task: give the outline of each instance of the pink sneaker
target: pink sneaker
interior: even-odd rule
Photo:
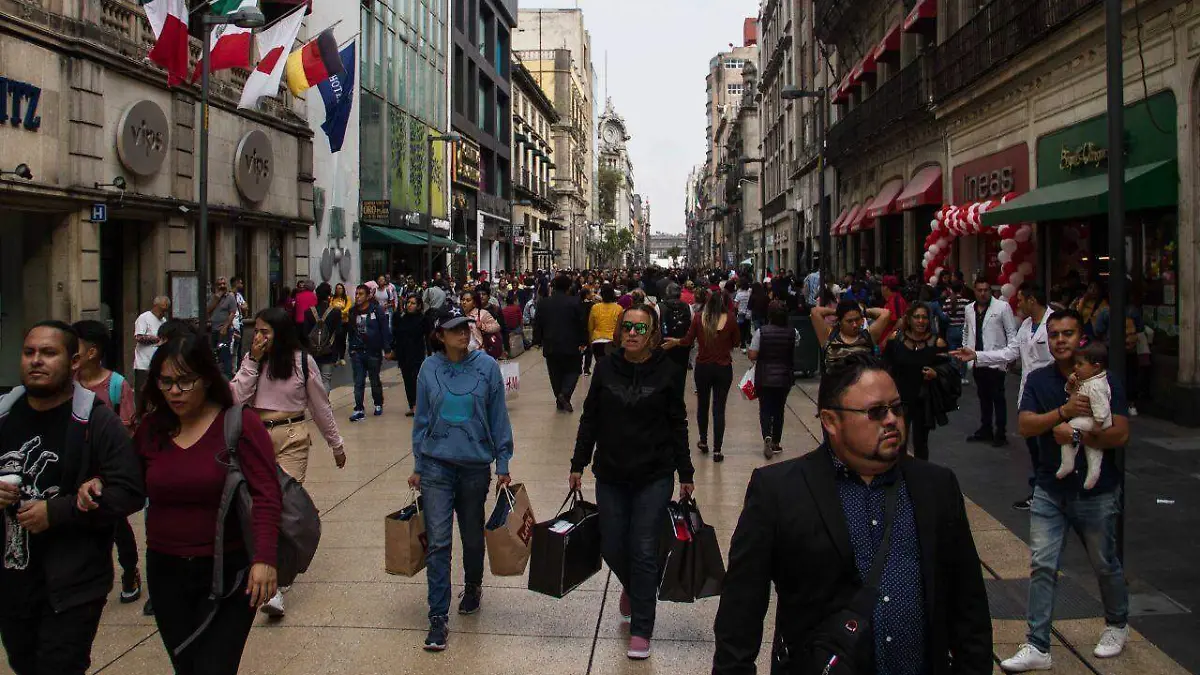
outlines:
[[[649,658],[651,649],[650,639],[637,636],[631,636],[627,653],[628,658],[635,660],[644,660]]]
[[[619,607],[622,623],[628,624],[631,620],[631,601],[626,590],[622,590],[620,598]]]

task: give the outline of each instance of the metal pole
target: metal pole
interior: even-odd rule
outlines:
[[[209,115],[211,27],[206,20],[207,14],[201,17],[203,37],[201,74],[201,101],[200,112],[201,118],[199,152],[199,182],[198,191],[199,215],[195,239],[197,276],[197,308],[201,329],[207,320],[208,276],[209,259],[208,244],[208,193]]]
[[[829,224],[829,204],[826,200],[825,171],[825,109],[826,95],[824,89],[822,95],[817,98],[816,139],[818,146],[818,229],[820,245],[820,250],[818,260],[819,286],[822,291],[830,280],[826,278],[826,273],[831,272],[830,266],[831,235]]]
[[[1108,117],[1108,163],[1109,197],[1108,227],[1110,311],[1109,332],[1110,359],[1109,364],[1110,378],[1124,385],[1126,371],[1124,355],[1125,334],[1126,296],[1124,165],[1124,100],[1122,24],[1122,0],[1106,0],[1107,99]],[[1121,502],[1116,536],[1118,557],[1124,560],[1124,482],[1125,448],[1116,448],[1115,458],[1122,488],[1119,492]]]
[[[432,226],[433,214],[433,182],[434,178],[433,173],[434,168],[433,157],[433,147],[434,141],[432,135],[427,141],[427,208],[426,231],[427,237],[426,256],[427,262],[426,275],[431,282],[433,278],[433,249],[432,242],[433,230]]]

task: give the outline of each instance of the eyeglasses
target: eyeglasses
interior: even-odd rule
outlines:
[[[633,330],[638,336],[646,335],[649,330],[649,324],[642,322],[638,322],[636,323],[627,321],[622,323],[622,330],[627,333]]]
[[[905,417],[907,413],[907,406],[903,402],[899,402],[888,405],[879,405],[864,409],[837,407],[826,407],[827,410],[865,414],[869,420],[876,422],[881,422],[886,419],[889,412],[898,417]]]
[[[187,393],[193,390],[200,378],[195,376],[188,376],[179,378],[159,377],[157,383],[160,390],[164,392],[169,392],[172,388],[177,386],[180,392]]]

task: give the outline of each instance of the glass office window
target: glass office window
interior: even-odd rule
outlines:
[[[383,154],[387,144],[385,140],[384,103],[382,99],[372,94],[365,94],[362,101],[360,155],[360,181],[361,199],[383,199],[385,195]]]
[[[359,70],[362,86],[368,90],[373,88],[373,82],[370,76],[371,50],[373,46],[372,32],[370,28],[372,24],[372,17],[368,8],[363,7],[361,24],[363,33],[363,39],[364,43],[360,49],[360,65]]]

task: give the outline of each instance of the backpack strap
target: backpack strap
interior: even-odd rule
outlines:
[[[123,385],[125,381],[122,375],[112,370],[109,385],[109,397],[113,411],[120,415],[120,401]]]

